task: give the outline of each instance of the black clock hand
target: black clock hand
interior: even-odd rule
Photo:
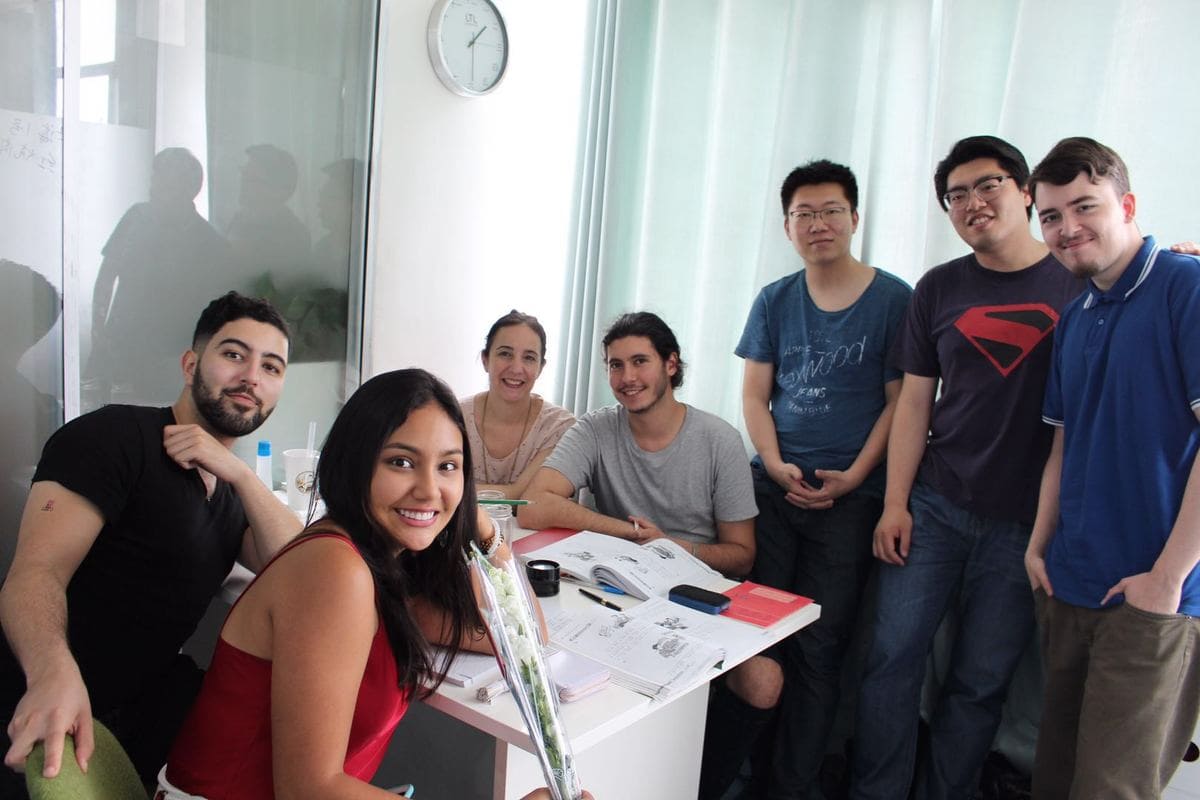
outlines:
[[[475,79],[475,52],[473,48],[477,40],[486,30],[488,26],[484,25],[468,43],[468,47],[471,51],[471,77],[472,83]]]

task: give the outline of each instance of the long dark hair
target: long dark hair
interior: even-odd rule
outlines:
[[[476,502],[470,450],[461,410],[451,390],[438,378],[419,368],[382,373],[363,384],[348,400],[334,422],[322,448],[316,478],[318,491],[327,506],[327,519],[344,529],[359,550],[375,580],[378,610],[394,654],[400,687],[411,694],[440,684],[445,674],[437,669],[428,643],[408,612],[407,600],[419,595],[447,613],[449,648],[455,655],[465,632],[480,625],[463,551],[477,535]],[[397,545],[370,513],[370,488],[381,451],[391,435],[414,410],[431,403],[444,410],[462,433],[464,490],[460,504],[433,544],[421,552],[397,551]]]

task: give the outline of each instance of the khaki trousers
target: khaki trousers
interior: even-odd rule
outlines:
[[[1200,701],[1200,660],[1196,659],[1200,635],[1200,620],[1182,615],[1153,614],[1125,604],[1105,609],[1080,608],[1047,597],[1040,590],[1035,597],[1041,630],[1046,676],[1045,702],[1034,764],[1033,791],[1034,800],[1152,800],[1159,797],[1180,763],[1196,725]]]

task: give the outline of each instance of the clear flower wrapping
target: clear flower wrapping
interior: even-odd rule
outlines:
[[[480,610],[504,677],[524,719],[550,791],[555,800],[580,800],[582,794],[569,741],[561,722],[557,697],[539,640],[539,628],[533,613],[532,599],[521,574],[521,569],[512,554],[503,550],[488,558],[472,543],[467,562],[479,588]]]

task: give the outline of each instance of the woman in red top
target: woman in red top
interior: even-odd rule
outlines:
[[[480,528],[488,532],[487,516],[477,511],[462,415],[451,391],[430,373],[414,369],[378,375],[358,389],[339,414],[322,449],[316,484],[329,512],[280,552],[245,591],[226,619],[204,686],[162,773],[162,788],[214,800],[285,798],[366,800],[396,797],[368,784],[411,697],[443,679],[433,663],[417,617],[439,619],[444,641],[458,643],[482,636],[462,552]],[[549,797],[541,789],[528,797]]]

